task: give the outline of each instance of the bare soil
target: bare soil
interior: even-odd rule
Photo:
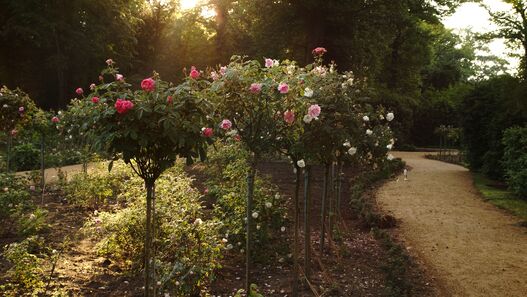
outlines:
[[[311,211],[312,223],[311,245],[312,251],[312,274],[309,285],[304,281],[301,287],[301,296],[386,296],[389,292],[386,276],[386,263],[389,259],[388,253],[370,230],[364,229],[364,226],[351,211],[349,197],[350,178],[357,174],[351,169],[345,169],[346,177],[343,185],[342,218],[338,221],[336,229],[339,236],[331,244],[331,251],[321,254],[319,250],[320,220],[323,168],[314,168],[312,176],[312,207]],[[42,235],[51,240],[53,246],[59,248],[67,237],[67,243],[61,254],[53,278],[53,283],[69,292],[71,296],[142,296],[142,281],[141,276],[128,275],[120,269],[118,263],[110,263],[103,257],[96,254],[95,241],[82,233],[80,228],[92,210],[80,209],[63,202],[60,196],[49,195],[45,197],[45,208],[49,210],[50,233]],[[258,284],[261,293],[265,296],[291,296],[291,281],[292,259],[286,258],[284,262],[278,262],[278,256],[262,263],[255,263],[252,273],[252,282]],[[232,252],[226,254],[222,263],[223,267],[218,273],[212,287],[212,293],[216,296],[233,296],[236,290],[243,287],[245,258],[242,254]],[[283,202],[292,208],[291,199],[294,188],[294,176],[290,164],[283,162],[266,162],[259,165],[259,174],[269,175],[285,197]],[[432,284],[426,284],[419,267],[408,267],[411,272],[409,282],[414,284],[416,288],[412,296],[434,296]],[[287,244],[291,246],[293,239],[292,226],[287,226]],[[75,171],[81,171],[78,165],[64,170],[71,174]],[[192,170],[199,182],[206,177]],[[302,247],[304,234],[302,230],[300,242]],[[48,175],[53,178],[54,172]]]
[[[398,232],[411,254],[423,261],[428,270],[437,280],[441,296],[511,296],[518,297],[527,296],[527,228],[518,227],[519,219],[483,201],[475,188],[469,171],[463,167],[424,158],[424,153],[403,152],[394,154],[402,158],[411,169],[408,181],[404,181],[402,176],[384,185],[378,192],[378,200],[380,208],[393,214],[400,221]]]

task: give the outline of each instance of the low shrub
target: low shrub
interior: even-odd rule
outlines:
[[[38,296],[44,292],[44,283],[43,279],[44,269],[42,268],[44,255],[43,250],[44,243],[42,238],[37,236],[32,236],[18,243],[14,243],[7,245],[3,253],[4,258],[8,261],[11,266],[7,271],[5,276],[7,280],[4,285],[0,285],[0,291],[3,296]]]
[[[0,233],[4,236],[17,230],[17,221],[21,214],[26,213],[33,208],[29,187],[25,178],[14,175],[15,174],[0,173]]]
[[[527,150],[526,152],[527,144],[527,127],[513,127],[506,130],[504,134],[503,141],[504,148],[503,165],[507,182],[512,191],[521,197],[527,199]]]
[[[228,247],[241,250],[245,249],[246,228],[245,224],[246,210],[246,197],[247,193],[246,176],[249,169],[249,152],[244,149],[240,143],[233,141],[225,143],[216,143],[215,148],[210,151],[206,172],[209,178],[206,184],[208,188],[208,194],[214,204],[214,214],[224,223],[221,229],[230,242],[237,243]],[[280,195],[276,186],[271,183],[269,179],[258,173],[255,180],[253,214],[252,214],[256,228],[253,239],[261,251],[272,250],[285,253],[285,247],[275,246],[275,249],[267,249],[264,247],[276,242],[283,232],[287,223],[286,212],[284,197]],[[264,252],[254,255],[255,260],[262,260],[270,255]]]
[[[70,203],[81,206],[90,207],[97,209],[100,207],[119,202],[118,197],[123,191],[124,187],[128,186],[128,182],[132,180],[133,175],[130,169],[128,169],[124,163],[116,162],[111,172],[109,172],[104,164],[95,165],[95,168],[91,169],[89,174],[83,173],[79,173],[71,177],[69,181],[63,185],[63,189],[65,196]],[[137,178],[133,180],[135,187],[143,183]],[[125,196],[121,196],[121,202],[125,202]]]
[[[168,292],[172,295],[179,296],[198,296],[203,294],[207,291],[207,287],[214,275],[214,270],[220,266],[219,261],[222,249],[226,243],[219,235],[221,224],[219,220],[207,218],[200,200],[202,195],[192,186],[192,180],[184,173],[182,164],[178,164],[170,169],[157,180],[155,198],[156,209],[154,221],[155,231],[155,260],[160,292]],[[135,176],[126,181],[117,198],[127,202],[127,207],[112,211],[96,213],[86,224],[86,230],[97,236],[100,240],[97,246],[100,254],[120,262],[130,271],[139,272],[143,264],[143,253],[144,247],[146,206],[142,181]]]

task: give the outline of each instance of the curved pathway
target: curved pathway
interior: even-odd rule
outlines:
[[[423,158],[425,153],[411,153],[402,152],[394,154],[404,159],[409,167],[409,180],[404,182],[403,177],[385,184],[380,190],[377,197],[381,208],[393,214],[399,221],[400,234],[411,253],[423,261],[437,281],[440,296],[511,296],[518,297],[527,296],[527,228],[516,225],[520,220],[483,201],[474,187],[470,172],[463,167]]]

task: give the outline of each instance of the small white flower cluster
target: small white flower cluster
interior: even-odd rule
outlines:
[[[343,143],[343,146],[347,148],[348,150],[347,149],[347,154],[349,154],[351,156],[355,155],[357,151],[357,149],[356,147],[352,147],[350,142],[351,141],[347,140]]]
[[[302,159],[298,161],[297,162],[297,166],[300,168],[304,168],[306,165],[304,160]]]

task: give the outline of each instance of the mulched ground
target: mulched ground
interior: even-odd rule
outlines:
[[[351,211],[349,200],[350,179],[355,173],[349,168],[345,170],[345,177],[342,189],[341,217],[336,226],[340,237],[331,244],[331,251],[321,254],[319,249],[321,200],[323,189],[323,167],[315,167],[312,172],[311,246],[312,250],[311,275],[310,282],[302,281],[300,296],[386,296],[387,290],[385,264],[388,259],[387,252],[375,238],[370,230],[364,229],[363,225]],[[58,248],[65,237],[69,238],[69,243],[63,252],[54,275],[54,282],[71,292],[71,296],[142,296],[141,290],[142,282],[141,278],[128,276],[120,270],[118,266],[95,254],[95,242],[81,233],[80,228],[90,212],[61,202],[59,197],[51,195],[46,198],[46,208],[50,213],[51,233],[43,236],[50,237]],[[266,264],[255,263],[252,273],[252,282],[257,284],[263,296],[291,296],[291,278],[292,262],[290,258],[281,263],[275,259]],[[244,286],[245,256],[237,252],[226,253],[221,268],[212,287],[214,296],[233,296],[237,290]],[[285,197],[292,214],[292,206],[290,198],[293,194],[295,176],[289,163],[272,161],[262,163],[258,166],[260,174],[269,175]],[[427,290],[418,268],[411,268],[411,282],[419,288],[414,296],[431,296],[431,291]],[[290,246],[293,240],[292,226],[287,226],[287,241]],[[191,170],[199,181],[205,178],[195,170]],[[304,234],[301,230],[300,246],[303,246]],[[304,254],[301,248],[300,255]]]

